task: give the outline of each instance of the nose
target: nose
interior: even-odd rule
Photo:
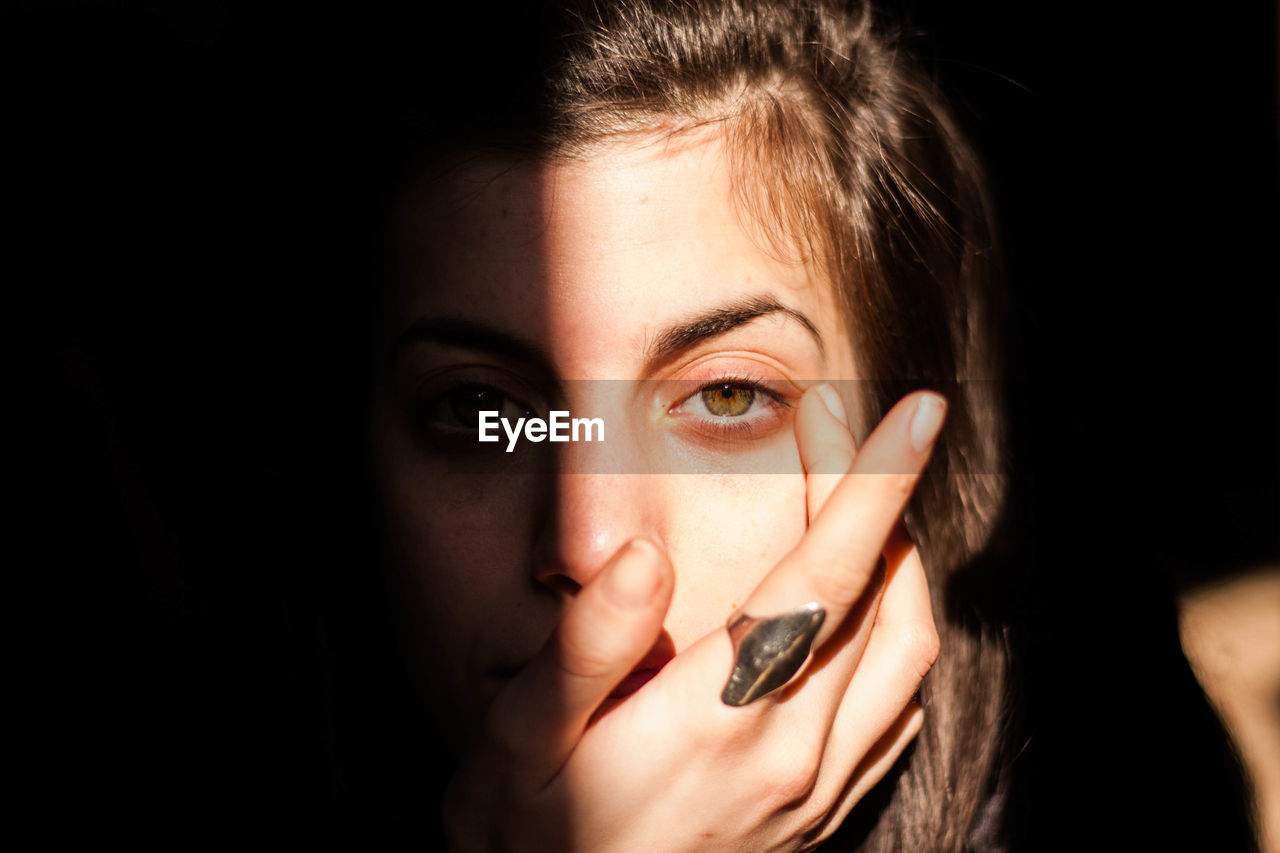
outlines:
[[[588,473],[563,469],[553,477],[553,490],[535,552],[534,580],[562,597],[571,597],[592,580],[623,545],[637,536],[657,538],[650,498],[644,487],[647,476],[638,474]]]

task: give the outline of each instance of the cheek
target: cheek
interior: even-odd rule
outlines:
[[[412,601],[448,620],[457,609],[474,610],[511,584],[511,579],[527,561],[530,522],[523,478],[511,476],[489,477],[471,474],[451,475],[403,454],[379,464],[385,532],[391,571],[401,584],[416,588]]]
[[[431,705],[453,707],[463,714],[481,709],[489,698],[489,666],[512,657],[508,649],[523,649],[531,641],[515,634],[527,622],[498,617],[529,607],[519,594],[526,589],[532,527],[528,477],[450,474],[423,456],[411,443],[386,442],[375,459],[380,497],[390,608],[412,678],[424,696],[449,701]],[[526,621],[541,625],[541,613]],[[453,727],[455,721],[442,721],[442,725]]]
[[[679,651],[722,625],[761,580],[800,540],[806,530],[805,483],[802,475],[743,475],[730,477],[676,477],[670,486],[669,504],[676,508],[664,537],[677,573],[676,593],[666,625]]]
[[[453,494],[448,478],[439,478],[431,490],[397,488],[388,496],[386,541],[389,545],[390,568],[399,585],[415,591],[408,600],[446,622],[459,609],[470,611],[480,608],[509,582],[526,550],[510,506],[504,511],[505,500],[468,500],[466,495]],[[459,491],[470,491],[464,483]]]

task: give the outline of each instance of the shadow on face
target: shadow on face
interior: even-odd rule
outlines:
[[[665,549],[677,572],[676,594],[664,627],[675,653],[722,624],[760,579],[798,540],[805,528],[804,480],[792,428],[793,408],[812,383],[855,378],[853,356],[832,286],[811,265],[779,258],[754,239],[734,201],[724,144],[713,134],[610,142],[583,159],[531,161],[476,157],[422,181],[406,196],[396,223],[396,277],[381,308],[373,425],[376,469],[396,607],[413,672],[444,733],[464,734],[502,685],[538,650],[556,623],[560,609],[631,538],[642,535]],[[551,420],[563,412],[565,441],[553,441],[528,425]],[[571,438],[574,418],[600,422],[591,440]],[[483,412],[491,438],[479,441]]]

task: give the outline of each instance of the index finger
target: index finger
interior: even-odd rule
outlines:
[[[897,402],[858,451],[851,467],[827,498],[802,540],[758,586],[740,612],[760,617],[789,613],[808,603],[815,602],[826,611],[826,617],[814,641],[815,646],[831,636],[867,589],[887,540],[908,501],[929,458],[946,414],[946,402],[939,394],[918,391]]]

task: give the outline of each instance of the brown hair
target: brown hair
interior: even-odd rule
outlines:
[[[575,157],[622,133],[674,134],[718,124],[728,141],[738,203],[773,252],[797,251],[829,276],[843,301],[860,375],[856,431],[861,439],[906,391],[925,386],[947,394],[949,421],[907,512],[906,525],[922,554],[932,588],[942,655],[921,688],[925,726],[900,770],[858,807],[837,838],[873,849],[962,849],[996,790],[1009,660],[1003,637],[988,629],[956,581],[986,548],[1001,508],[1003,417],[998,395],[991,216],[980,167],[932,83],[907,57],[895,37],[880,26],[866,2],[833,0],[565,0],[548,24],[538,79],[511,82],[504,110],[464,119],[436,114],[429,149],[533,148],[536,156]]]
[[[879,28],[867,3],[812,0],[784,4],[762,0],[644,0],[613,3],[570,0],[565,34],[553,45],[546,91],[543,146],[570,155],[612,135],[663,125],[670,134],[718,122],[728,134],[742,206],[770,233],[783,235],[827,272],[844,301],[861,375],[862,437],[908,389],[928,386],[949,396],[949,423],[907,514],[907,527],[920,547],[932,587],[943,654],[922,687],[925,726],[884,808],[854,810],[869,849],[962,849],[995,788],[1008,665],[1004,640],[986,628],[948,582],[975,559],[989,539],[1002,504],[1002,415],[996,388],[998,358],[994,332],[993,229],[981,169],[930,80],[909,61],[892,36]]]

